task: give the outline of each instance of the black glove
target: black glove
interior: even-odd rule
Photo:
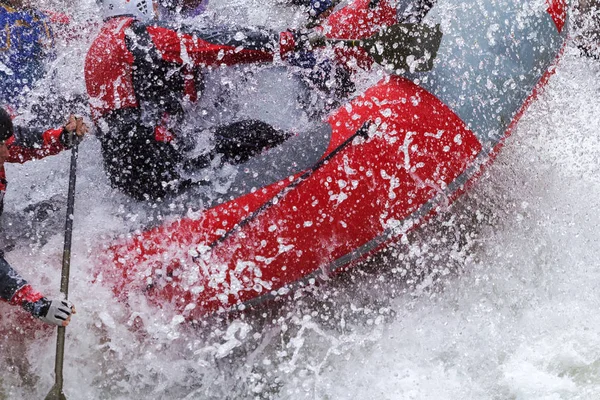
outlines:
[[[67,131],[64,127],[59,137],[59,139],[61,143],[65,148],[70,149],[74,147],[80,143],[83,139],[83,136],[79,136],[74,132],[71,133]]]
[[[35,317],[49,324],[60,326],[65,326],[64,322],[70,317],[73,312],[73,304],[67,300],[50,300],[44,297],[34,303],[26,302],[23,303],[23,308],[31,313]]]
[[[325,46],[326,42],[326,36],[319,31],[311,29],[303,29],[301,30],[289,30],[293,36],[296,50],[303,50],[310,51],[317,47],[321,47]]]

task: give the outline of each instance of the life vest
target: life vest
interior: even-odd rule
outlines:
[[[95,120],[113,110],[134,107],[138,106],[132,79],[134,56],[127,48],[125,41],[125,31],[135,20],[129,17],[112,18],[104,24],[100,32],[88,51],[85,63],[85,79],[93,119]]]

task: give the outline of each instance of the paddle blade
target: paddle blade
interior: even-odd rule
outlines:
[[[426,72],[431,70],[441,42],[442,36],[440,25],[431,26],[423,24],[396,24],[384,29],[363,42],[363,47],[367,50],[374,61],[391,69],[396,73],[417,72]]]
[[[66,398],[61,388],[60,388],[56,385],[54,385],[50,392],[48,394],[45,398],[45,400],[66,400]]]

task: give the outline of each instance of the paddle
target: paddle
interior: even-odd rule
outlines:
[[[368,38],[362,39],[345,39],[325,38],[324,42],[341,46],[362,48],[378,63],[398,74],[409,72],[427,72],[433,68],[433,63],[441,42],[442,34],[439,24],[434,26],[416,23],[401,23],[385,28]],[[312,45],[318,45],[323,43],[323,38],[317,38]]]
[[[76,143],[72,148],[71,153],[69,183],[67,205],[67,213],[65,227],[65,234],[63,255],[61,281],[61,291],[68,299],[68,292],[70,268],[70,263],[73,223],[76,177],[76,172],[78,152],[78,146]],[[55,383],[51,390],[45,398],[45,400],[66,400],[63,390],[63,370],[64,356],[65,334],[65,327],[58,327],[55,366]],[[71,142],[75,133],[72,133],[70,138]]]

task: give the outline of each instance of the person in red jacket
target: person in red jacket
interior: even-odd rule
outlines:
[[[182,103],[184,99],[194,102],[202,85],[202,72],[204,68],[243,63],[272,62],[276,54],[285,59],[298,48],[310,48],[311,37],[290,32],[273,33],[263,29],[243,28],[226,31],[172,29],[155,20],[154,4],[149,0],[98,0],[105,19],[104,25],[88,51],[85,63],[85,80],[93,119],[97,127],[97,136],[101,143],[104,165],[111,184],[132,197],[139,199],[156,199],[185,186],[178,171],[188,163],[181,150],[187,147],[179,128],[183,115]],[[239,140],[251,140],[252,146],[236,146],[257,151],[284,141],[287,135],[260,121],[246,120],[236,122],[235,128],[244,128],[239,132],[235,132]],[[230,148],[234,129],[221,129],[225,134],[226,147]],[[244,159],[248,154],[230,154],[225,157]],[[190,160],[202,164],[203,160]]]
[[[573,33],[574,42],[584,55],[600,60],[600,0],[579,0],[574,8],[575,10],[573,21]]]
[[[42,133],[22,127],[12,125],[12,119],[6,110],[0,107],[0,214],[2,214],[7,183],[4,162],[23,163],[29,160],[37,159],[56,154],[70,146],[69,136],[75,133],[75,138],[81,138],[87,131],[87,127],[83,121],[72,116],[64,127],[56,129],[48,130]],[[0,251],[0,299],[11,304],[21,306],[35,317],[47,323],[65,327],[70,323],[71,314],[75,312],[73,305],[68,300],[58,299],[49,299],[38,292],[22,277],[13,269],[5,259],[2,251]]]

